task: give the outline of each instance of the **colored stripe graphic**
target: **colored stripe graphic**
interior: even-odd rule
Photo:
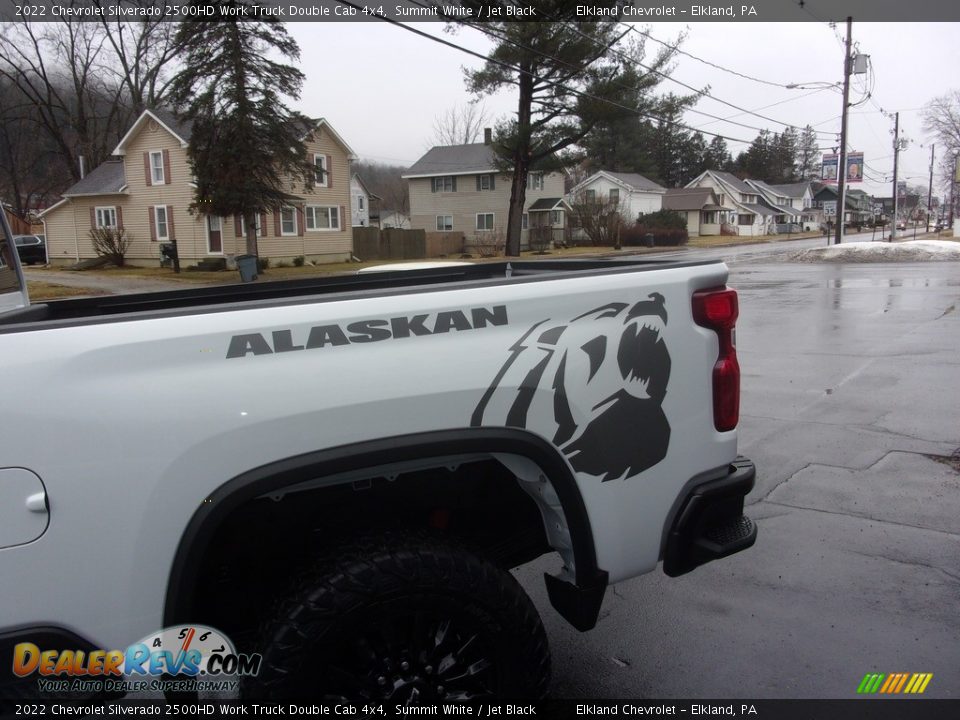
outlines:
[[[923,694],[933,677],[933,673],[867,673],[861,681],[857,689],[857,694]]]

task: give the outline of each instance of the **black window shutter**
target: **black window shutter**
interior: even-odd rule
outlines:
[[[476,190],[479,191],[481,190],[481,180],[482,176],[477,174],[476,179]]]
[[[457,179],[455,175],[452,179],[452,191],[455,192],[457,191]]]
[[[495,174],[490,174],[490,190],[494,190],[495,188]]]

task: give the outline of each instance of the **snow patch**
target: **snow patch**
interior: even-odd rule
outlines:
[[[892,243],[882,241],[874,242],[848,242],[823,248],[812,248],[793,254],[789,259],[799,262],[919,262],[960,260],[960,242],[945,240],[918,240]]]

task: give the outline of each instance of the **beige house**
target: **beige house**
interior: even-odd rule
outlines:
[[[152,265],[160,260],[161,245],[175,241],[182,265],[189,265],[201,259],[223,257],[229,259],[246,252],[245,227],[240,217],[218,217],[190,211],[196,188],[186,156],[191,127],[165,111],[144,111],[115,148],[112,159],[100,165],[64,193],[62,200],[42,213],[50,261],[67,263],[95,256],[89,231],[98,227],[124,228],[132,242],[126,257],[131,264]],[[302,255],[308,260],[345,260],[352,251],[350,167],[356,155],[330,125],[321,119],[306,144],[309,157],[318,169],[316,185],[310,192],[292,185],[290,191],[299,198],[293,205],[260,215],[258,247],[260,257],[285,261]]]
[[[416,162],[402,177],[409,180],[410,228],[432,232],[450,232],[463,233],[467,248],[505,241],[511,190],[511,177],[497,169],[488,131],[486,142],[452,146],[435,146]],[[530,172],[527,183],[520,248],[528,249],[531,231],[548,233],[556,243],[565,241],[568,208],[564,201],[564,176],[559,173]]]
[[[718,198],[714,191],[708,187],[701,188],[687,188],[667,189],[662,198],[662,208],[677,213],[686,219],[687,229],[689,237],[721,235],[721,219],[729,213],[734,212],[734,208],[721,206]]]
[[[728,234],[743,236],[757,236],[775,233],[775,218],[776,212],[760,202],[760,194],[758,190],[730,173],[713,170],[706,170],[687,184],[685,188],[710,188],[719,201],[718,205],[724,208],[734,208],[730,210],[724,210],[720,212],[718,219],[723,231]]]

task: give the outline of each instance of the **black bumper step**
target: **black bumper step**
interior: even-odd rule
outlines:
[[[753,462],[739,456],[729,467],[726,475],[693,487],[678,512],[667,538],[663,560],[663,571],[670,576],[682,575],[705,563],[725,557],[748,548],[754,544],[757,536],[757,526],[743,514],[744,496],[753,488],[756,472]]]

